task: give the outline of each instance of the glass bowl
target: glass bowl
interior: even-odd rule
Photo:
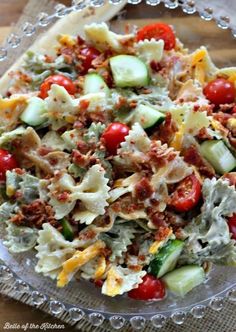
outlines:
[[[73,321],[79,321],[85,314],[94,326],[102,325],[104,319],[109,319],[112,327],[116,329],[122,328],[127,320],[135,330],[144,327],[146,320],[151,320],[153,326],[159,328],[163,326],[167,319],[171,319],[175,324],[182,324],[187,314],[191,313],[195,318],[203,318],[206,307],[209,306],[215,310],[220,310],[223,306],[226,297],[236,302],[236,268],[214,266],[207,281],[202,285],[196,288],[184,298],[168,296],[162,301],[136,301],[124,296],[112,298],[101,295],[100,289],[95,288],[91,283],[83,281],[72,281],[65,289],[58,289],[53,281],[33,272],[36,260],[34,252],[16,255],[9,254],[0,240],[0,258],[2,262],[0,269],[0,282],[8,283],[15,279],[15,290],[20,293],[26,293],[32,296],[32,304],[38,306],[48,301],[50,312],[56,315],[67,311]],[[113,30],[123,32],[126,24],[135,25],[143,25],[154,20],[160,20],[173,25],[182,42],[192,51],[203,44],[207,46],[214,62],[219,66],[230,66],[236,63],[235,41],[236,33],[228,17],[218,15],[209,7],[196,7],[194,1],[158,0],[149,0],[145,3],[140,4],[141,0],[133,0],[123,7],[123,1],[117,0],[110,0],[110,7],[117,6],[117,15],[109,23]],[[36,38],[36,31],[41,27],[49,26],[54,20],[63,17],[72,11],[82,11],[88,4],[93,7],[103,6],[103,0],[93,0],[89,3],[82,1],[74,1],[71,7],[67,8],[63,5],[57,5],[53,14],[40,13],[36,22],[31,23],[26,22],[22,30],[22,34],[13,34],[8,38],[5,46],[0,49],[0,61],[4,64],[12,50],[18,47],[22,41],[28,37],[32,43]],[[0,225],[0,239],[4,233]]]

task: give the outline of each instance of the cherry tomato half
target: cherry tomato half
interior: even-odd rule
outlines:
[[[170,204],[176,211],[181,212],[186,212],[190,210],[197,205],[198,202],[201,196],[201,184],[195,175],[192,174],[181,181],[172,195]]]
[[[56,74],[56,75],[49,76],[49,77],[45,79],[45,81],[41,84],[39,97],[43,99],[44,99],[48,96],[48,92],[50,89],[52,84],[56,84],[62,86],[67,90],[69,94],[74,95],[76,91],[76,88],[72,80],[65,76],[60,74]]]
[[[236,95],[236,90],[234,86],[234,84],[223,78],[218,78],[208,83],[205,87],[203,91],[207,99],[213,104],[217,106],[221,104],[229,104],[234,102]]]
[[[5,181],[6,177],[6,172],[9,170],[11,170],[18,167],[17,163],[13,155],[6,150],[2,149],[0,149],[0,181]]]
[[[126,125],[118,122],[114,122],[109,125],[106,129],[102,135],[102,139],[107,150],[108,150],[109,154],[113,154],[112,155],[116,154],[121,142],[125,141],[125,136],[127,136],[129,132],[129,127]]]
[[[158,40],[162,39],[164,42],[164,49],[166,50],[170,50],[174,48],[176,43],[176,40],[175,35],[172,28],[167,24],[163,23],[156,23],[148,25],[147,25],[139,29],[137,33],[137,39],[138,41],[146,39],[151,40],[149,39],[155,38],[153,39]]]
[[[228,218],[228,222],[229,230],[232,235],[232,239],[236,240],[236,213],[234,214],[233,215],[233,216]]]
[[[87,73],[89,69],[93,67],[92,65],[92,61],[97,58],[100,54],[100,52],[96,49],[93,47],[86,47],[82,49],[80,53],[83,57],[83,59],[81,59],[82,63],[83,70],[82,70],[81,74],[85,74]]]
[[[163,299],[165,295],[165,287],[161,280],[158,279],[151,275],[147,274],[143,277],[143,282],[137,286],[139,287],[128,292],[128,296],[133,299],[140,300],[162,299]]]

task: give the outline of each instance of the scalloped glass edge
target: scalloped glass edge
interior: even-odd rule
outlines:
[[[56,316],[64,313],[68,313],[71,320],[75,323],[86,317],[93,326],[101,326],[105,319],[109,319],[111,327],[118,330],[122,328],[128,321],[135,330],[139,330],[144,328],[147,320],[151,321],[153,327],[160,328],[164,326],[168,319],[178,325],[183,324],[188,314],[197,319],[203,318],[208,307],[215,311],[220,311],[224,307],[226,300],[236,304],[236,283],[225,289],[214,296],[189,306],[180,308],[177,310],[168,310],[155,313],[145,313],[144,315],[126,314],[125,313],[117,315],[113,313],[100,311],[87,308],[80,308],[70,304],[61,302],[44,294],[39,292],[22,280],[3,263],[0,260],[0,283],[6,285],[10,282],[14,281],[14,288],[17,293],[30,295],[32,306],[40,307],[43,304],[48,303],[50,313]],[[74,11],[81,11],[88,7],[102,7],[106,0],[71,0],[72,4],[69,8],[62,4],[56,4],[54,13],[50,15],[43,12],[38,15],[36,23],[25,22],[22,28],[22,35],[11,33],[6,40],[5,46],[0,47],[0,62],[7,60],[8,50],[16,48],[19,46],[23,38],[33,36],[37,29],[46,27],[56,20],[61,18]],[[219,28],[224,29],[230,29],[233,36],[236,38],[236,29],[231,25],[230,18],[226,16],[217,17],[212,8],[206,7],[200,11],[195,7],[195,1],[191,0],[145,0],[147,5],[154,6],[164,3],[165,7],[169,9],[173,9],[180,7],[184,13],[191,15],[197,13],[204,20],[214,20]],[[127,3],[134,5],[140,4],[143,0],[128,0]],[[110,4],[115,5],[119,4],[124,0],[109,0]]]

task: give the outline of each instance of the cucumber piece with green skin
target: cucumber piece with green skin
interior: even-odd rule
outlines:
[[[110,65],[114,80],[116,86],[121,88],[128,87],[142,87],[148,85],[149,79],[148,69],[144,62],[139,59],[138,57],[130,55],[118,55],[110,58]]]
[[[90,73],[85,76],[84,85],[84,94],[94,93],[101,92],[105,92],[108,96],[110,91],[107,85],[103,79],[99,74],[95,73]]]
[[[159,252],[157,253],[155,257],[150,263],[149,268],[149,272],[158,278],[162,277],[162,276],[171,271],[175,268],[178,259],[181,253],[184,246],[184,242],[179,240],[169,240],[165,246],[161,248]]]
[[[62,233],[65,239],[69,241],[73,241],[74,237],[74,232],[72,227],[68,220],[66,220],[65,218],[61,220],[62,229]]]
[[[201,144],[200,148],[200,152],[205,159],[213,166],[217,173],[222,174],[227,173],[234,169],[236,166],[236,160],[233,155],[224,143],[223,141],[219,140],[209,140],[211,141],[206,141]]]
[[[140,104],[140,105],[137,106],[134,112],[134,116],[132,120],[133,123],[137,122],[145,129],[149,128],[155,125],[159,124],[164,121],[165,117],[165,115],[157,110],[149,106]]]
[[[31,126],[38,126],[42,124],[46,121],[46,118],[43,116],[47,110],[46,104],[44,100],[40,98],[36,97],[32,97],[29,101],[27,106],[20,116],[21,121],[22,121]]]
[[[169,290],[177,295],[181,296],[182,297],[190,291],[197,286],[201,284],[205,281],[205,273],[203,268],[199,266],[195,265],[187,265],[189,266],[184,266],[177,269],[165,275],[162,279]]]

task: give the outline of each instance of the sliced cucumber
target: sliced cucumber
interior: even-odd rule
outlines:
[[[149,106],[145,105],[138,105],[135,110],[134,112],[134,116],[132,120],[133,124],[135,122],[139,122],[140,125],[145,129],[149,128],[155,125],[159,124],[164,121],[165,117],[165,115],[157,110]]]
[[[74,236],[74,232],[72,227],[68,220],[64,219],[61,220],[62,229],[62,233],[65,239],[69,241],[73,241]]]
[[[129,55],[120,55],[110,58],[110,64],[114,80],[117,87],[141,87],[149,84],[149,76],[147,67],[144,62],[141,61],[138,57]]]
[[[187,293],[197,286],[204,282],[205,278],[205,273],[202,267],[195,265],[187,265],[189,266],[184,266],[177,269],[171,272],[170,272],[162,278],[167,287],[171,291],[177,295],[181,296],[182,297]]]
[[[172,271],[175,267],[184,245],[184,242],[179,240],[169,240],[165,246],[161,248],[159,252],[157,253],[155,257],[150,263],[149,268],[149,272],[159,278],[166,274],[168,272]]]
[[[21,120],[27,124],[31,126],[36,126],[40,125],[46,121],[46,118],[43,116],[47,110],[45,101],[43,99],[36,97],[32,97],[29,101],[27,106],[25,110],[22,113],[20,117]]]
[[[105,92],[107,96],[108,94],[109,96],[109,89],[107,85],[101,76],[96,73],[90,73],[85,76],[84,85],[84,94],[94,93],[101,92]]]
[[[235,168],[236,166],[236,160],[230,151],[223,142],[224,141],[218,140],[213,140],[209,141],[206,141],[200,145],[200,151],[203,157],[207,159],[212,166],[213,166],[217,173],[222,174],[229,172]]]

